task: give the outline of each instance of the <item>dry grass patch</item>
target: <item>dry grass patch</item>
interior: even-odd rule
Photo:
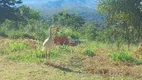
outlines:
[[[138,49],[137,47],[135,51],[133,51],[133,52],[136,58],[142,58],[142,45],[141,43],[138,47]]]
[[[133,79],[142,79],[142,74],[141,76],[142,68],[141,70],[142,66],[142,65],[135,65],[125,62],[114,62],[109,60],[107,56],[102,55],[98,54],[100,55],[97,55],[93,57],[88,58],[85,60],[84,61],[84,70],[89,73],[94,74],[98,74],[106,77],[111,76],[109,77],[120,76],[131,77]]]
[[[0,62],[0,79],[3,80],[101,80],[104,79],[100,76],[87,74],[81,74],[73,72],[67,72],[53,67],[38,63],[29,63],[11,62],[3,60],[1,61]]]
[[[27,39],[21,40],[23,39],[19,39],[13,40],[15,39],[10,39],[0,38],[0,43],[1,41],[0,48],[0,54],[4,54],[8,53],[8,55],[2,56],[1,55],[0,64],[0,76],[2,80],[32,80],[30,79],[36,80],[40,80],[38,79],[45,80],[97,80],[95,79],[102,80],[118,80],[122,79],[127,80],[128,77],[129,79],[128,80],[140,79],[141,80],[142,78],[142,74],[141,76],[142,71],[141,60],[136,62],[141,64],[137,65],[135,64],[130,60],[129,62],[125,61],[123,61],[123,58],[127,58],[127,57],[117,55],[113,55],[114,59],[119,57],[120,61],[115,61],[109,59],[109,55],[113,52],[117,52],[119,50],[115,50],[115,48],[105,47],[102,46],[104,45],[99,45],[100,46],[96,47],[98,45],[93,44],[88,44],[90,45],[85,44],[81,44],[76,46],[59,46],[59,48],[50,50],[51,56],[51,62],[48,63],[48,65],[43,64],[43,62],[41,62],[41,55],[42,53],[40,48],[41,46],[40,42],[31,39]],[[9,43],[13,45],[11,48],[15,48],[11,50],[10,49],[9,47],[7,51],[7,48],[9,45]],[[15,44],[12,43],[20,43],[19,45]],[[96,75],[100,76],[96,78]],[[4,60],[9,60],[7,61],[2,61]],[[21,48],[18,47],[20,46]],[[12,61],[17,61],[15,62]],[[41,63],[39,64],[36,63]]]

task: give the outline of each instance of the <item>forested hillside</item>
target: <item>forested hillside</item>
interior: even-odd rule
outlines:
[[[39,11],[40,15],[44,18],[48,16],[49,17],[50,17],[54,14],[57,14],[59,11],[64,10],[65,10],[70,13],[74,13],[77,14],[83,18],[87,21],[92,21],[90,22],[96,21],[100,24],[102,24],[103,20],[102,18],[103,16],[96,11],[96,0],[89,0],[91,1],[85,0],[43,0],[39,2],[38,2],[35,0],[33,0],[32,3],[30,3],[31,1],[23,0],[26,1],[22,4],[27,5],[33,9],[35,9]]]

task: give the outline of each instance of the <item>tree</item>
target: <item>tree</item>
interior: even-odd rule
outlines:
[[[20,0],[0,0],[0,12],[1,10],[0,15],[0,22],[2,22],[6,19],[16,20],[17,16],[16,18],[15,12],[17,11],[17,8],[15,6],[16,4],[20,4],[23,2]]]
[[[95,24],[89,23],[88,23],[84,24],[84,25],[80,30],[79,32],[84,35],[83,36],[83,37],[90,40],[95,40],[98,35],[97,34],[97,33],[99,29],[100,28],[97,28]]]
[[[25,21],[29,19],[39,20],[40,16],[38,11],[36,10],[34,10],[24,5],[20,6],[18,9],[17,16],[19,16],[19,18],[21,21]]]
[[[139,42],[142,35],[141,32],[142,34],[142,27],[141,29],[142,23],[142,15],[141,6],[140,4],[141,0],[100,0],[98,6],[98,11],[102,13],[103,14],[104,14],[106,21],[107,26],[112,26],[116,27],[116,24],[118,28],[125,33],[123,39],[125,39],[127,41],[128,45],[129,48],[131,42],[132,43],[135,39],[138,43]]]
[[[79,27],[83,26],[85,24],[85,20],[81,17],[75,14],[71,14],[66,11],[60,11],[57,15],[53,15],[52,20],[53,23],[58,23],[64,26],[69,26],[75,29],[77,29]]]

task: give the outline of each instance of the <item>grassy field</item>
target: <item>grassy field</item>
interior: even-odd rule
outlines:
[[[55,49],[50,50],[51,55],[51,59],[44,59],[40,56],[42,56],[41,48],[42,42],[37,41],[30,39],[14,39],[0,38],[0,80],[141,80],[142,78],[142,64],[141,56],[139,53],[139,57],[136,57],[136,53],[135,55],[134,52],[137,48],[136,46],[131,47],[130,51],[128,51],[125,45],[121,47],[122,48],[118,50],[113,44],[105,44],[97,42],[86,42],[79,44],[81,45],[73,46],[68,46],[62,45],[64,46],[59,46]]]

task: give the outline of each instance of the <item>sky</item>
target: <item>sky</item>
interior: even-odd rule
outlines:
[[[55,0],[22,0],[23,2],[23,4],[27,4],[34,3],[41,3],[51,1],[57,1]]]
[[[58,1],[56,0],[22,0],[23,2],[23,4],[27,4],[36,3],[42,3],[50,1]],[[93,0],[95,1],[97,0]],[[90,0],[88,0],[88,1],[89,1]]]
[[[58,1],[58,2],[61,2],[59,0],[22,0],[24,5],[28,5],[28,6],[32,4],[32,5],[35,4],[35,7],[36,5],[40,5],[40,4],[47,4],[49,1]],[[78,5],[81,4],[87,7],[92,8],[93,7],[94,8],[95,6],[94,5],[96,4],[94,2],[96,2],[96,0],[84,0],[84,1],[83,0],[67,0],[68,1],[71,3],[73,1],[74,2],[74,1],[79,1],[83,3],[78,3]],[[84,1],[86,2],[84,3]],[[57,3],[57,2],[54,2]],[[65,0],[66,1],[66,0]],[[59,4],[60,4],[60,3]],[[65,3],[66,4],[66,3]],[[75,4],[76,4],[76,3]],[[54,6],[54,5],[53,6]]]

